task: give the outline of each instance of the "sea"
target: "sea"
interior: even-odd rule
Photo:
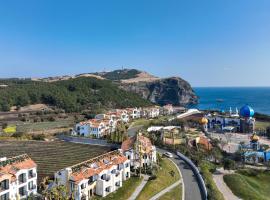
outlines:
[[[256,112],[264,114],[270,115],[270,87],[195,87],[194,90],[199,98],[199,103],[193,107],[200,109],[216,110],[225,111],[229,111],[230,106],[234,112],[237,108],[239,111],[241,107],[247,104],[251,106],[254,110]]]

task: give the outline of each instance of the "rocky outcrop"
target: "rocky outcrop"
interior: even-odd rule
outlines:
[[[192,104],[196,104],[198,100],[198,98],[192,88],[188,82],[178,77],[170,77],[172,78],[157,79],[159,80],[150,81],[132,82],[130,83],[122,82],[120,86],[123,90],[134,92],[140,95],[144,98],[149,100],[154,103],[161,105],[169,104],[185,106],[184,105]]]

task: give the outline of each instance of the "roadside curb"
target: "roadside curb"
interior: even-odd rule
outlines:
[[[183,178],[181,171],[177,165],[178,164],[174,163],[171,159],[169,159],[176,167],[180,175],[180,179],[181,181],[180,185],[182,183],[182,200],[185,200],[185,186]]]

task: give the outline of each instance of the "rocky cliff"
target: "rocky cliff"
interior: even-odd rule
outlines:
[[[155,79],[148,81],[122,81],[120,85],[121,88],[127,91],[135,92],[144,98],[149,100],[154,103],[161,105],[167,104],[180,105],[197,104],[198,98],[192,88],[190,84],[186,81],[178,77],[172,77],[170,78],[159,79]]]

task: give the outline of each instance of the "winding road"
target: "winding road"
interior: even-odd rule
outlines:
[[[179,168],[182,174],[185,187],[185,200],[203,200],[201,192],[196,178],[194,175],[194,174],[189,165],[188,165],[175,154],[173,154],[174,157],[170,159],[179,167]],[[157,148],[158,152],[163,153],[164,153],[167,151],[165,150]]]

